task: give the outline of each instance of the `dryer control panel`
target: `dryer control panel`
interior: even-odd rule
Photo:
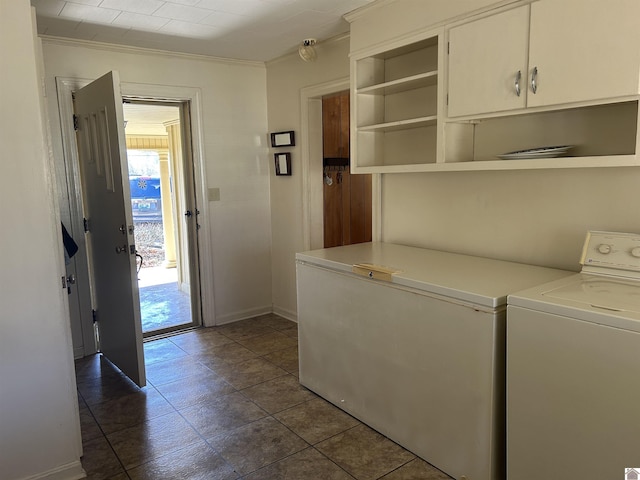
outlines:
[[[640,234],[597,231],[591,231],[587,233],[580,263],[583,265],[583,272],[606,274],[636,278],[640,278]]]

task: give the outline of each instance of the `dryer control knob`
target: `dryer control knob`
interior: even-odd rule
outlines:
[[[611,253],[611,245],[605,244],[600,244],[597,248],[598,252],[602,254],[607,254]]]
[[[640,247],[633,247],[630,252],[633,257],[640,258]]]

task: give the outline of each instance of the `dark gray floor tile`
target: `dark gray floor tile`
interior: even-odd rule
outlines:
[[[345,431],[360,424],[359,421],[321,398],[317,398],[281,412],[273,416],[309,443],[313,445]]]
[[[267,417],[239,428],[228,434],[215,437],[208,440],[209,444],[241,473],[246,474],[291,455],[307,447],[307,443],[271,417]]]
[[[180,410],[181,415],[204,437],[208,438],[228,433],[242,426],[267,416],[266,412],[239,392],[213,398],[208,402]]]
[[[189,377],[206,376],[212,374],[209,369],[190,356],[154,363],[146,367],[147,380],[155,386],[157,386],[173,382]]]
[[[357,479],[362,480],[374,480],[396,469],[415,458],[415,456],[390,440],[365,425],[360,425],[320,443],[315,446],[318,450]]]
[[[157,389],[177,410],[189,406],[207,402],[219,396],[234,392],[236,390],[221,377],[210,371],[208,374],[188,377],[169,383],[158,385]]]
[[[262,356],[262,358],[291,373],[297,376],[299,369],[299,359],[297,341],[295,346],[274,352]]]
[[[220,375],[236,389],[242,389],[264,382],[283,375],[289,375],[286,371],[261,358],[256,358],[230,365],[217,365],[211,368]]]
[[[182,334],[171,337],[167,339],[184,351],[190,354],[195,354],[208,351],[217,347],[233,342],[231,339],[214,330],[213,328],[201,328]]]
[[[219,455],[211,449],[209,445],[203,441],[180,450],[161,456],[127,472],[132,480],[231,480],[238,478],[239,474]]]
[[[87,441],[83,441],[83,454],[81,462],[89,480],[106,480],[124,472],[124,470],[115,453],[104,436],[102,436]]]
[[[300,384],[297,378],[291,375],[285,375],[242,390],[243,395],[244,394],[269,413],[275,413],[315,398],[315,394],[311,392]]]
[[[280,332],[274,331],[270,331],[272,332],[238,341],[240,344],[259,355],[263,355],[295,346],[297,344],[297,340],[287,336]]]
[[[101,428],[107,435],[131,426],[142,423],[147,420],[176,411],[174,409],[156,389],[152,387],[147,387],[141,391],[116,398],[90,407],[91,410]]]
[[[127,470],[156,458],[201,441],[200,435],[176,412],[164,416],[155,418],[138,425],[130,427],[107,436],[114,450]]]
[[[384,476],[379,480],[454,480],[453,478],[447,475],[421,459],[417,458],[406,464],[394,471]]]
[[[243,480],[353,480],[353,477],[325,457],[316,450],[312,448],[308,448],[302,451],[259,470],[243,478]]]

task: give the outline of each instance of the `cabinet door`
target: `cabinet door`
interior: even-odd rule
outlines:
[[[613,1],[591,0],[542,0],[531,4],[531,21],[529,75],[537,67],[537,93],[533,94],[529,84],[528,106],[542,106],[639,94],[638,86],[640,69],[640,2],[636,0],[617,0]]]
[[[450,117],[508,110],[522,108],[526,106],[527,54],[529,31],[529,5],[521,7],[484,18],[452,28],[449,32],[448,105],[448,113]],[[520,96],[516,91],[516,78],[520,71]]]

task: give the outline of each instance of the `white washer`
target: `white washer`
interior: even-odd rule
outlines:
[[[567,479],[595,480],[624,478],[625,467],[640,467],[640,234],[588,232],[581,260],[581,273],[519,292],[508,296],[507,326],[507,479],[512,480]]]

